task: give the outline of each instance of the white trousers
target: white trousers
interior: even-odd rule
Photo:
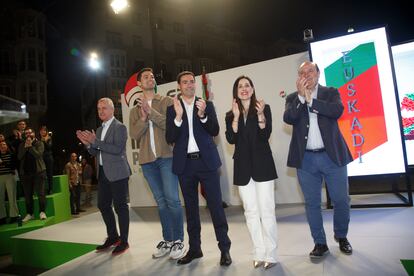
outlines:
[[[18,207],[17,206],[16,191],[16,187],[17,185],[15,179],[15,175],[11,174],[3,174],[5,175],[0,175],[0,219],[3,218],[7,217],[6,209],[5,204],[5,191],[7,190],[8,199],[9,203],[9,217],[17,217],[19,213]]]
[[[254,248],[253,252],[254,260],[274,263],[278,262],[277,251],[277,228],[275,212],[274,187],[274,180],[263,182],[255,182],[252,178],[246,186],[239,186],[239,193],[242,200],[245,213],[246,223],[248,227]]]

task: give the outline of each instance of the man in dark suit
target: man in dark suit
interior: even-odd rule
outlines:
[[[129,212],[127,203],[128,187],[128,182],[131,171],[127,160],[126,153],[127,130],[125,126],[114,117],[114,106],[112,100],[108,98],[101,98],[98,102],[98,115],[102,122],[102,126],[98,128],[96,133],[88,131],[77,131],[77,136],[86,147],[91,155],[96,156],[98,183],[98,207],[100,210],[107,229],[107,238],[103,245],[96,247],[97,251],[102,251],[108,249],[112,246],[116,246],[112,253],[114,255],[123,254],[129,247],[128,241],[129,223]],[[120,235],[118,235],[115,218],[112,208],[112,202],[118,216]]]
[[[350,215],[350,210],[347,171],[346,165],[352,161],[352,157],[341,133],[337,121],[343,113],[344,108],[338,90],[334,88],[322,86],[318,84],[320,72],[316,64],[308,61],[300,65],[298,72],[298,78],[296,83],[298,91],[288,96],[285,103],[284,122],[293,126],[293,132],[289,150],[287,165],[296,168],[298,178],[305,200],[307,218],[315,245],[314,249],[310,253],[310,258],[320,258],[329,252],[326,241],[321,211],[321,196],[322,180],[324,179],[334,206],[334,228],[335,240],[339,242],[340,250],[347,255],[352,254],[352,248],[347,238]]]
[[[198,183],[202,181],[206,194],[207,202],[212,219],[219,248],[221,252],[220,265],[229,266],[232,262],[229,252],[231,242],[227,234],[228,226],[223,207],[218,169],[222,165],[213,137],[218,135],[219,127],[213,104],[195,96],[195,77],[192,72],[184,71],[179,74],[177,78],[178,85],[181,91],[181,101],[175,96],[173,106],[169,106],[167,110],[167,116],[166,139],[168,143],[174,144],[173,155],[173,172],[178,175],[185,204],[187,223],[187,229],[189,237],[189,250],[185,256],[178,260],[177,264],[188,264],[194,259],[202,257],[200,233],[201,229],[199,213],[198,190]]]

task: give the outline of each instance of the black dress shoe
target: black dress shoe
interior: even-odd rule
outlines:
[[[339,244],[340,251],[347,255],[351,255],[353,250],[352,247],[347,239],[348,238],[340,238],[334,237],[336,242],[340,243]]]
[[[329,253],[329,249],[326,244],[315,244],[315,245],[314,249],[310,252],[309,256],[313,259],[318,259],[322,257],[326,254]]]
[[[78,209],[77,212],[86,212],[86,210],[82,209]]]
[[[178,266],[179,265],[182,265],[190,263],[194,259],[203,257],[203,254],[201,250],[199,251],[193,251],[189,250],[185,256],[177,261]]]
[[[107,238],[104,243],[104,244],[97,246],[96,249],[97,252],[103,251],[111,247],[112,246],[118,246],[121,242],[119,238]]]
[[[112,255],[119,255],[125,252],[126,252],[129,247],[129,244],[124,242],[121,242],[120,244],[116,246],[114,250],[112,251]]]
[[[230,255],[228,251],[223,251],[222,253],[221,251],[220,265],[223,266],[229,266],[232,262],[231,256]]]

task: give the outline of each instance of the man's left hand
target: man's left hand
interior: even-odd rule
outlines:
[[[205,116],[206,103],[205,100],[201,99],[198,99],[195,104],[198,109],[198,110],[197,114],[199,118],[204,118]]]
[[[305,100],[308,104],[311,103],[312,97],[312,90],[310,89],[305,89],[305,93],[304,94],[305,96]]]
[[[143,99],[142,102],[141,107],[145,112],[146,114],[150,115],[151,113],[151,107],[149,105],[147,100],[145,99]]]

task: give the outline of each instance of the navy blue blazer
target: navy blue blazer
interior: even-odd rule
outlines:
[[[198,109],[194,104],[193,115],[193,129],[194,137],[200,152],[201,158],[206,165],[208,170],[217,170],[221,165],[221,161],[218,153],[216,144],[214,142],[213,137],[218,135],[219,131],[219,126],[216,113],[212,102],[206,101],[206,108],[205,113],[208,117],[206,123],[202,123],[197,115]],[[183,173],[184,171],[187,160],[187,152],[189,136],[189,128],[186,110],[181,99],[180,101],[184,111],[182,119],[182,123],[180,127],[177,127],[174,122],[176,115],[173,104],[167,108],[166,129],[166,142],[174,145],[173,152],[173,172],[178,175]],[[197,101],[198,97],[196,97],[194,103]]]
[[[340,95],[337,89],[331,87],[327,87],[319,85],[317,99],[313,99],[312,106],[309,110],[317,114],[319,128],[321,132],[323,142],[327,153],[331,160],[339,166],[344,166],[353,160],[347,145],[339,129],[337,121],[343,113],[344,107],[341,101]],[[289,95],[286,99],[284,116],[283,117],[284,122],[293,126],[293,132],[290,144],[287,165],[290,167],[301,168],[303,158],[306,147],[309,128],[309,116],[306,101],[303,105],[298,98],[298,91]]]
[[[258,119],[257,114],[247,117],[246,123],[244,123],[244,118],[242,113],[238,122],[238,132],[234,133],[232,126],[234,116],[226,116],[226,139],[231,144],[235,144],[235,149],[233,157],[234,161],[233,181],[234,185],[243,186],[248,184],[251,178],[257,182],[261,182],[273,180],[277,178],[277,174],[271,149],[268,141],[272,131],[272,119],[270,106],[266,104],[264,110],[264,115],[266,119],[266,125],[264,129],[260,129],[258,125]]]

